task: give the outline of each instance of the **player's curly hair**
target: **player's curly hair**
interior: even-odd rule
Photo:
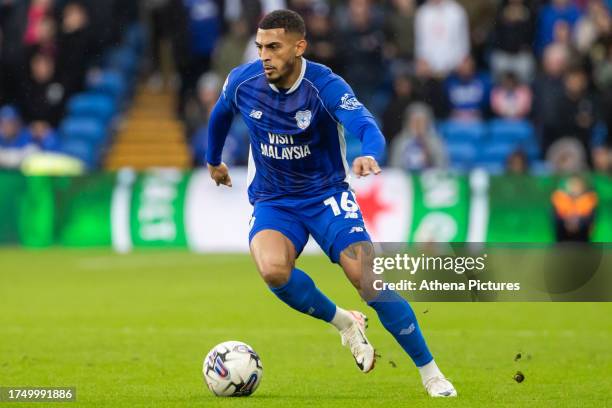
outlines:
[[[290,10],[283,9],[273,11],[264,16],[257,27],[265,30],[269,29],[282,28],[287,32],[297,33],[305,37],[306,33],[305,24],[301,16],[297,13]]]

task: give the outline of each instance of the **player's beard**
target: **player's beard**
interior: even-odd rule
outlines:
[[[279,69],[277,67],[273,73],[278,73],[277,77],[276,75],[271,77],[267,76],[266,77],[269,83],[274,85],[279,83],[283,81],[286,77],[292,73],[295,65],[295,61],[289,61],[284,64],[283,68],[284,68],[282,71]]]

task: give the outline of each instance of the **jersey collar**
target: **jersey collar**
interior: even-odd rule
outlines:
[[[294,92],[300,85],[303,80],[306,69],[307,61],[304,57],[301,57],[302,64],[301,67],[301,71],[299,76],[296,81],[291,87],[285,94],[290,94]],[[280,92],[278,88],[273,84],[268,83],[270,84],[268,85],[276,92]]]

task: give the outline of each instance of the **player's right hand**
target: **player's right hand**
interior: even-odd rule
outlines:
[[[211,177],[215,182],[217,186],[222,184],[232,188],[232,184],[227,165],[222,162],[217,166],[213,166],[209,164],[208,165],[209,172]]]

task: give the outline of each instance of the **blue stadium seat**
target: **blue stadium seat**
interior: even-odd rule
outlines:
[[[469,169],[473,164],[475,160],[477,155],[477,151],[474,143],[466,142],[451,142],[449,141],[446,146],[447,150],[450,160],[452,168],[459,169]]]
[[[445,140],[452,143],[469,142],[475,142],[484,139],[486,132],[486,126],[479,122],[465,122],[449,120],[441,123],[439,126],[439,130]]]
[[[98,75],[92,76],[88,81],[87,87],[90,92],[95,92],[105,94],[111,96],[115,102],[120,102],[125,97],[127,88],[125,78],[117,71],[109,70],[105,70]]]
[[[82,93],[74,96],[69,100],[67,112],[70,116],[86,118],[94,118],[107,125],[109,124],[116,112],[117,108],[115,103],[112,98],[108,95],[97,93]]]
[[[124,47],[117,47],[108,51],[104,58],[104,62],[103,65],[107,68],[117,70],[128,77],[133,77],[136,72],[138,63],[138,57],[130,48]]]
[[[146,33],[144,28],[142,24],[137,23],[133,24],[126,30],[124,38],[124,44],[127,46],[137,54],[141,55],[143,53],[146,43]]]
[[[85,163],[86,167],[91,169],[95,167],[97,162],[97,158],[95,152],[96,149],[89,143],[87,141],[75,139],[69,139],[62,142],[60,151],[66,154],[79,159]]]
[[[97,120],[90,118],[69,117],[64,119],[60,125],[60,134],[62,135],[62,139],[66,141],[71,140],[79,140],[88,142],[93,146],[101,144],[105,139],[107,135],[107,132],[104,126]]]
[[[510,154],[517,150],[520,145],[516,143],[498,142],[491,142],[484,145],[479,151],[479,157],[478,161],[483,163],[490,162],[497,162],[502,164],[505,163]]]
[[[489,122],[488,126],[490,139],[495,142],[504,142],[508,143],[517,142],[525,142],[534,139],[534,130],[532,125],[528,121],[518,120],[514,120],[494,119]]]

